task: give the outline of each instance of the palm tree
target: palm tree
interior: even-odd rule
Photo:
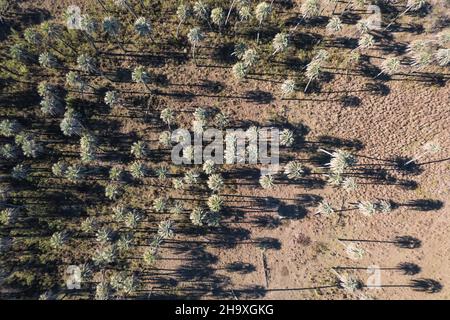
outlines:
[[[63,177],[67,174],[66,173],[68,166],[64,161],[58,161],[57,163],[53,164],[52,169],[52,173],[57,177]]]
[[[341,19],[338,17],[332,17],[329,21],[326,27],[326,28],[329,33],[341,32],[343,27]]]
[[[127,233],[121,235],[117,242],[117,249],[118,249],[120,253],[125,253],[130,250],[133,245],[133,236],[131,233]]]
[[[230,121],[228,114],[227,114],[223,112],[220,112],[216,114],[214,118],[214,122],[217,127],[221,129],[223,129],[225,128],[229,125]]]
[[[172,184],[175,190],[180,190],[184,189],[185,185],[185,183],[183,179],[181,178],[173,178],[172,180]]]
[[[143,259],[144,263],[148,266],[152,266],[156,261],[156,252],[152,249],[147,249],[143,254]]]
[[[18,219],[20,212],[18,208],[6,208],[0,211],[0,224],[7,226],[10,226],[16,223]]]
[[[77,51],[70,43],[66,41],[62,35],[62,33],[61,26],[55,23],[47,21],[44,21],[40,26],[42,32],[47,41],[51,42],[55,38],[62,42],[65,46],[69,48],[70,48],[76,55]]]
[[[104,245],[99,248],[97,248],[93,255],[92,259],[94,263],[101,266],[110,264],[114,262],[117,258],[117,251],[115,246],[110,244],[106,245]]]
[[[16,60],[25,64],[32,61],[32,57],[23,44],[17,43],[10,46],[9,52],[11,56],[14,60]]]
[[[376,210],[382,213],[390,213],[392,210],[392,203],[389,201],[385,200],[381,200],[376,203]]]
[[[12,137],[14,136],[20,132],[22,128],[20,124],[15,120],[14,120],[5,119],[0,122],[0,134],[5,137]]]
[[[325,200],[324,200],[320,202],[318,207],[317,210],[316,214],[322,214],[326,216],[331,216],[335,211],[330,203]]]
[[[286,33],[279,33],[277,34],[276,34],[272,42],[272,44],[274,51],[272,54],[272,56],[280,52],[282,52],[288,47],[289,43],[289,35]]]
[[[400,61],[399,59],[394,57],[389,57],[391,58],[388,58],[382,62],[381,69],[380,73],[374,78],[376,78],[382,74],[385,74],[391,76],[395,74],[398,70],[400,66]]]
[[[301,10],[303,20],[304,19],[311,19],[311,18],[319,16],[321,12],[321,4],[319,0],[307,0],[302,3]]]
[[[7,160],[12,161],[10,160],[15,160],[18,158],[19,154],[19,150],[16,146],[8,143],[0,147],[0,155]]]
[[[200,174],[197,169],[192,169],[188,171],[187,171],[184,176],[184,182],[189,185],[194,185],[198,183],[200,179]]]
[[[222,208],[223,204],[223,200],[219,195],[215,194],[209,197],[207,201],[207,204],[209,208],[212,212],[220,212]]]
[[[165,211],[167,206],[167,199],[163,197],[159,197],[155,199],[153,203],[153,208],[157,213],[161,213]]]
[[[298,161],[289,161],[285,167],[285,171],[284,172],[289,179],[297,180],[304,176],[305,171],[304,170],[303,165]]]
[[[153,41],[151,42],[155,42],[151,35],[152,31],[152,28],[150,22],[144,17],[140,17],[138,18],[137,18],[134,24],[134,27],[137,34],[141,37],[148,37]]]
[[[292,146],[295,141],[295,137],[293,132],[292,131],[288,129],[284,129],[284,130],[280,132],[280,146],[284,146],[288,147]]]
[[[148,73],[145,68],[146,67],[140,66],[136,67],[135,67],[132,73],[132,80],[136,83],[140,84],[144,84],[147,90],[151,93],[151,91],[148,85],[148,84],[150,81],[150,77]]]
[[[79,119],[79,115],[73,110],[72,109],[68,109],[65,113],[63,119],[60,124],[61,131],[62,131],[64,135],[69,136],[78,135],[80,136],[83,130],[83,127]]]
[[[358,204],[358,209],[360,213],[366,216],[372,216],[377,212],[376,208],[376,204],[372,202],[368,201],[360,201]]]
[[[164,165],[161,165],[155,169],[155,173],[159,180],[162,181],[166,180],[168,175],[169,171],[168,167]]]
[[[94,36],[98,31],[99,30],[99,26],[98,21],[94,18],[87,14],[83,14],[81,18],[80,24],[81,28],[81,30],[85,32],[85,35],[87,39],[96,52],[99,52],[95,43]]]
[[[213,160],[209,159],[205,161],[203,165],[203,170],[205,174],[210,175],[214,173],[215,171],[215,164]]]
[[[147,157],[148,155],[147,149],[147,145],[144,141],[140,140],[141,141],[134,142],[131,147],[130,153],[137,159],[143,159]]]
[[[294,80],[292,79],[288,79],[284,81],[281,86],[282,98],[288,97],[292,95],[295,91],[296,87],[296,84]]]
[[[84,172],[82,167],[76,164],[74,165],[68,166],[66,171],[65,174],[66,179],[70,180],[69,181],[69,182],[76,183],[81,179],[84,177]]]
[[[321,62],[314,60],[312,60],[307,66],[305,74],[308,79],[308,82],[304,90],[304,92],[306,92],[311,82],[317,78],[318,78],[321,72]]]
[[[172,135],[171,132],[167,131],[163,131],[160,135],[159,138],[159,142],[162,146],[166,147],[170,147],[172,143],[171,139]]]
[[[194,2],[193,8],[194,14],[197,19],[206,21],[208,24],[210,29],[212,29],[212,28],[209,22],[209,18],[210,14],[209,15],[210,10],[209,6],[206,4],[201,0]]]
[[[238,42],[240,43],[235,44],[233,53],[230,55],[237,57],[238,59],[242,59],[245,52],[248,48],[246,44],[242,42]]]
[[[113,217],[114,221],[118,222],[123,222],[123,221],[128,213],[130,211],[124,206],[122,205],[118,205],[112,208],[113,213]]]
[[[247,48],[243,53],[242,56],[241,60],[242,60],[246,68],[249,68],[255,65],[259,57],[257,52],[255,49],[251,48]]]
[[[336,275],[338,279],[338,284],[339,288],[341,288],[351,293],[361,289],[363,286],[360,280],[357,279],[350,276],[344,276],[339,274],[335,271],[332,268],[332,270]]]
[[[90,233],[96,231],[97,229],[97,225],[96,221],[93,217],[89,217],[82,221],[81,226],[81,230],[86,233]]]
[[[179,23],[177,27],[176,36],[178,38],[181,25],[186,22],[191,15],[191,9],[189,5],[183,3],[179,5],[176,12],[177,18],[178,16]]]
[[[216,25],[219,29],[219,31],[224,24],[225,20],[225,15],[224,10],[220,7],[216,7],[218,8],[214,8],[211,12],[211,15],[210,15],[212,23]]]
[[[30,171],[30,167],[28,165],[22,164],[16,164],[18,165],[14,166],[11,172],[11,177],[16,180],[27,180],[29,176]]]
[[[30,44],[34,46],[38,46],[42,43],[43,39],[42,35],[34,29],[30,27],[29,27],[24,31],[23,36],[24,34],[24,39]]]
[[[49,240],[49,244],[53,249],[58,250],[62,248],[66,243],[68,239],[68,235],[66,232],[62,231],[60,232],[56,232],[51,236]]]
[[[118,20],[114,17],[108,16],[110,17],[105,17],[103,20],[103,24],[102,24],[104,32],[111,38],[114,39],[122,50],[122,51],[126,52],[126,50],[121,42],[118,38],[121,26]]]
[[[122,193],[122,191],[119,185],[117,184],[108,184],[105,188],[105,196],[110,200],[116,200]]]
[[[323,149],[319,149],[320,152],[323,152],[327,154],[332,157],[331,158],[330,163],[327,164],[328,167],[330,167],[331,172],[335,174],[342,174],[346,168],[353,166],[357,163],[357,159],[350,153],[344,150],[339,149],[332,153],[329,152]]]
[[[238,13],[240,22],[247,21],[249,21],[252,17],[252,10],[249,4],[245,4],[247,5],[241,5],[239,8]]]
[[[342,184],[343,182],[343,177],[341,173],[340,172],[336,173],[332,172],[331,174],[327,175],[327,183],[332,186],[338,186]]]
[[[177,200],[175,201],[174,201],[169,210],[171,214],[172,214],[175,216],[180,216],[184,211],[184,206],[182,201]]]
[[[439,66],[445,67],[446,66],[450,64],[450,49],[444,48],[443,49],[439,49],[435,54],[436,61],[438,62]]]
[[[365,34],[363,35],[362,35],[358,42],[358,49],[369,49],[374,46],[375,43],[374,38],[371,34]]]
[[[57,58],[52,54],[48,52],[44,52],[40,54],[38,59],[39,63],[42,67],[51,69],[52,68],[57,68],[59,65]]]
[[[434,45],[431,41],[418,40],[411,42],[408,46],[406,50],[411,57],[413,61],[411,65],[417,69],[421,69],[429,65],[434,59],[433,52]]]
[[[163,239],[169,239],[173,237],[174,235],[173,227],[174,223],[173,220],[172,220],[168,219],[170,220],[165,220],[161,221],[158,225],[158,236],[159,236]]]
[[[255,16],[259,23],[258,27],[257,38],[256,43],[259,44],[260,34],[260,30],[263,23],[270,15],[272,10],[272,6],[266,2],[260,2],[256,7],[255,12]]]
[[[111,285],[116,291],[119,296],[124,296],[126,297],[132,295],[139,288],[139,284],[135,275],[134,274],[130,275],[128,275],[124,272],[120,272],[122,273],[117,273],[112,276],[110,282],[111,280]]]
[[[170,108],[166,108],[162,110],[160,116],[161,120],[168,125],[169,129],[170,129],[171,124],[173,123],[175,119],[175,115],[172,109]]]
[[[360,19],[356,25],[356,27],[360,34],[361,35],[368,34],[371,29],[371,23],[369,20],[365,19]]]
[[[83,135],[80,140],[80,146],[81,160],[84,162],[88,162],[92,161],[96,159],[96,154],[98,146],[97,145],[97,141],[93,135],[89,134],[83,134]]]
[[[214,192],[218,192],[222,190],[224,186],[224,181],[221,175],[219,174],[211,174],[208,179],[207,184],[210,189]]]
[[[195,207],[191,212],[190,217],[190,219],[193,225],[198,226],[203,226],[204,221],[206,217],[206,213],[203,208],[199,207]]]
[[[125,227],[132,229],[133,229],[137,228],[139,224],[142,219],[142,216],[135,210],[131,210],[133,211],[128,212],[124,218],[124,221]]]
[[[355,178],[351,177],[346,177],[342,182],[342,187],[345,191],[350,192],[357,190],[358,186],[357,182],[356,182]]]
[[[113,238],[113,233],[111,229],[105,226],[97,230],[96,235],[96,241],[104,245],[108,243],[108,242],[112,242]]]
[[[45,115],[53,116],[57,116],[63,113],[64,111],[64,107],[61,102],[60,100],[53,96],[47,96],[40,102],[41,110]]]
[[[136,161],[130,165],[129,170],[131,174],[134,179],[144,179],[147,173],[147,169],[145,165],[142,162]]]
[[[112,107],[118,103],[119,99],[119,95],[117,91],[108,91],[105,93],[105,97],[104,100],[107,105],[111,107]]]
[[[192,46],[192,55],[195,62],[195,49],[198,44],[202,41],[203,41],[205,37],[203,33],[199,27],[195,27],[191,29],[190,30],[188,34],[188,39]]]
[[[248,72],[247,68],[244,63],[240,62],[238,62],[233,66],[232,70],[233,74],[236,79],[241,80],[245,78]]]
[[[80,70],[86,73],[90,74],[95,73],[102,76],[107,79],[109,80],[101,70],[96,67],[96,64],[94,58],[86,54],[82,54],[78,56],[77,61],[78,66]]]
[[[37,143],[34,139],[29,138],[24,140],[21,145],[23,154],[27,157],[34,158],[36,158],[39,154],[43,152],[43,148],[41,144]]]
[[[259,180],[259,182],[262,188],[265,189],[271,189],[275,186],[274,181],[274,179],[272,175],[268,174],[266,175],[262,175]]]

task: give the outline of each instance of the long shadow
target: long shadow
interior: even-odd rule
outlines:
[[[338,239],[338,240],[346,242],[352,242],[373,243],[378,243],[393,244],[398,247],[400,248],[409,249],[416,249],[421,247],[422,246],[422,242],[418,239],[411,236],[398,236],[393,240],[383,240],[361,239],[346,239],[342,238]]]

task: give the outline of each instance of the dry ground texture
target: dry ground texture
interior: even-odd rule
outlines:
[[[7,299],[40,298],[71,299],[401,299],[450,299],[450,264],[450,138],[450,71],[448,65],[438,66],[434,52],[450,48],[450,2],[446,0],[429,1],[399,17],[411,1],[322,1],[318,16],[302,18],[304,1],[275,0],[260,30],[260,44],[256,43],[258,20],[240,22],[236,10],[232,11],[228,24],[219,28],[211,21],[190,17],[181,27],[176,39],[178,0],[129,0],[130,7],[121,9],[111,0],[47,0],[39,1],[15,1],[1,23],[1,120],[17,119],[22,131],[1,137],[1,145],[16,145],[24,150],[7,159],[2,150],[1,167],[2,204],[0,297]],[[176,117],[169,129],[189,128],[196,108],[208,110],[207,127],[215,126],[214,115],[221,112],[230,118],[227,127],[238,128],[273,126],[293,131],[295,140],[281,150],[281,165],[294,160],[302,164],[305,172],[299,179],[288,179],[282,172],[274,176],[274,187],[261,187],[259,166],[245,164],[217,166],[226,183],[218,193],[223,201],[218,226],[208,226],[210,213],[197,225],[191,222],[194,208],[207,208],[206,201],[212,193],[205,184],[209,177],[203,172],[197,182],[176,191],[172,179],[181,178],[194,166],[174,166],[170,160],[170,148],[160,145],[159,135],[168,128],[159,115],[169,107]],[[91,35],[66,28],[33,44],[22,38],[27,27],[43,35],[45,21],[63,24],[67,6],[74,5],[100,22],[107,16],[117,16],[123,27],[114,41],[100,28]],[[64,110],[51,116],[42,112],[37,87],[41,80],[60,87]],[[232,70],[238,59],[231,55],[240,41],[257,50],[260,58],[243,79],[237,79]],[[338,175],[346,182],[330,183],[330,156],[320,149],[332,152],[344,149],[358,160]],[[145,178],[133,178],[127,171],[136,159],[129,153],[132,143],[143,140],[150,149],[147,156],[137,161],[147,167]],[[358,31],[357,22],[370,16],[365,7],[371,3],[381,7],[383,22],[381,30]],[[67,290],[65,283],[68,265],[88,265],[80,290]],[[65,136],[59,126],[70,108],[77,112],[83,125],[79,135]],[[307,87],[306,67],[321,49],[329,53],[319,76]],[[94,135],[97,145],[93,159],[80,161],[80,135]],[[83,177],[55,176],[53,165],[59,161],[80,166]],[[434,54],[422,68],[411,66],[417,59],[407,47],[416,40],[428,40],[418,55]],[[144,16],[152,23],[151,37],[138,38],[133,27],[135,16]],[[82,53],[92,55],[105,79],[98,71],[82,72],[76,58]],[[16,137],[25,132],[44,148],[34,157],[26,154],[25,143]],[[187,35],[197,25],[204,31],[205,39],[198,44],[194,61]],[[289,46],[273,56],[272,39],[279,32],[289,33]],[[84,93],[66,83],[68,71],[75,71],[89,86]],[[58,68],[44,68],[36,61],[41,52],[51,52],[59,61]],[[132,70],[141,64],[152,78],[147,85],[132,82]],[[122,205],[140,216],[139,222],[113,216],[113,208]],[[401,64],[395,72],[379,74],[384,61],[395,56]],[[371,288],[369,266],[378,266],[382,288]],[[226,14],[232,2],[238,9],[242,1],[203,1],[211,8],[222,6]],[[283,96],[280,87],[287,78],[296,81],[295,92]],[[121,99],[112,106],[105,105],[105,92],[116,90]],[[112,181],[109,172],[111,166],[125,169],[122,181]],[[18,164],[29,166],[28,176],[21,180],[13,177]],[[340,17],[342,30],[329,32],[326,27],[332,17]],[[376,205],[375,214],[364,214],[357,207],[367,201]],[[357,45],[363,34],[373,36],[374,45],[366,48]],[[110,198],[104,193],[108,186],[119,186],[120,194]],[[383,213],[377,205],[383,200],[392,207]],[[6,208],[16,210],[17,219],[8,219]],[[342,185],[354,181],[357,189],[345,190]],[[167,166],[167,176],[158,178],[161,166]],[[156,208],[158,198],[168,203],[164,209]],[[11,47],[19,42],[23,51],[13,53]],[[349,64],[348,58],[359,52],[359,60]],[[335,210],[326,214],[323,203],[328,203]],[[93,223],[90,229],[81,226],[90,217]],[[175,199],[184,206],[174,214]],[[248,0],[253,15],[258,2]],[[439,146],[438,150],[422,151],[429,145]],[[133,237],[127,247],[123,240],[126,235]],[[170,224],[164,234],[161,222]]]

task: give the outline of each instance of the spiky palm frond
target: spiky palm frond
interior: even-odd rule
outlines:
[[[108,184],[105,188],[105,196],[110,200],[115,200],[118,198],[119,198],[123,191],[122,191],[121,187],[117,184]]]
[[[158,225],[158,235],[163,239],[169,239],[173,237],[174,236],[174,232],[173,227],[174,223],[173,220],[172,220],[168,219],[170,220],[165,220],[161,221]]]
[[[326,28],[329,33],[338,32],[342,31],[343,25],[341,19],[338,17],[332,17],[329,21],[326,27]]]
[[[286,164],[284,172],[289,179],[299,179],[303,177],[305,173],[303,165],[298,161],[291,161]]]
[[[286,33],[282,33],[277,33],[274,38],[272,42],[272,46],[274,51],[273,54],[274,55],[278,53],[283,52],[289,45],[289,35]]]
[[[209,197],[207,201],[207,204],[209,208],[212,212],[220,212],[223,206],[223,199],[218,195],[214,194]]]
[[[358,209],[360,213],[366,216],[372,216],[377,212],[376,208],[376,204],[370,201],[360,201],[358,204]]]
[[[190,219],[193,225],[197,226],[201,226],[204,224],[204,220],[206,217],[206,212],[200,207],[195,207],[192,211],[190,215]]]
[[[144,163],[143,163],[139,161],[136,161],[132,163],[129,168],[130,173],[134,179],[144,179],[147,173],[147,169]]]
[[[147,145],[144,141],[140,140],[138,141],[133,143],[130,150],[131,155],[132,155],[137,159],[143,159],[147,157],[148,155],[147,149]]]
[[[207,184],[210,189],[215,192],[218,192],[222,190],[224,186],[224,181],[221,175],[219,174],[211,174],[208,179]]]
[[[165,212],[167,205],[167,199],[163,197],[157,197],[153,202],[153,210],[154,208],[155,212],[160,213]]]
[[[317,209],[317,214],[322,214],[326,216],[331,216],[335,211],[330,203],[325,200],[321,201]]]
[[[224,8],[218,7],[216,8],[215,8],[211,11],[211,15],[210,15],[212,23],[219,27],[220,27],[224,24],[225,20],[225,13],[223,9]]]
[[[264,189],[272,189],[275,185],[274,181],[274,177],[272,175],[268,174],[269,175],[263,175],[259,180],[260,186]]]

